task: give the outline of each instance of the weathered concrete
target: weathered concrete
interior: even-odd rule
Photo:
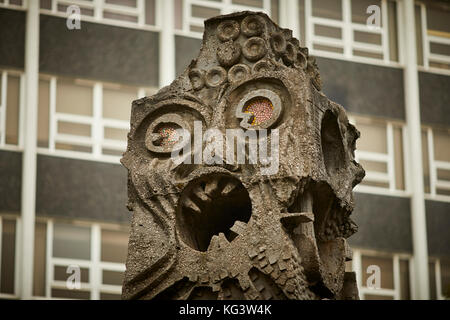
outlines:
[[[133,213],[132,225],[123,291],[123,299],[353,299],[358,297],[354,275],[345,272],[345,261],[351,259],[351,251],[345,239],[356,232],[356,226],[349,217],[354,207],[352,189],[364,177],[364,170],[354,159],[355,142],[360,133],[349,123],[343,107],[329,100],[321,91],[321,81],[315,61],[293,36],[291,30],[281,29],[263,13],[241,12],[206,20],[202,49],[197,58],[170,86],[163,88],[156,94],[133,102],[128,148],[122,160],[129,173],[128,187],[129,197],[128,207]],[[227,164],[223,165],[185,164],[175,165],[170,158],[172,131],[181,127],[191,132],[195,121],[201,121],[204,129],[217,128],[225,134],[225,129],[235,128],[279,130],[279,172],[268,177],[261,174],[262,164]],[[254,114],[247,123],[242,120],[247,107],[266,107],[262,114]]]

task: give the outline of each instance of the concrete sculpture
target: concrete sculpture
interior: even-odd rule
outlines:
[[[348,121],[344,109],[321,93],[321,81],[315,60],[289,30],[280,28],[263,13],[242,12],[212,18],[206,21],[202,47],[198,56],[171,85],[163,88],[156,95],[133,101],[128,148],[121,161],[128,170],[128,207],[133,214],[123,291],[123,299],[354,299],[358,297],[354,273],[345,272],[345,262],[351,259],[351,251],[345,240],[358,229],[350,217],[354,206],[352,190],[363,178],[365,170],[354,160],[355,143],[360,134]],[[224,136],[227,129],[239,130],[248,137],[246,144],[231,149],[231,156],[245,150],[245,164],[207,147],[214,140],[197,134],[212,128]],[[276,155],[276,172],[264,173],[267,162],[249,157],[251,141],[271,141],[271,162]],[[198,161],[212,150],[212,161]],[[172,160],[175,151],[183,156],[183,162]],[[192,140],[180,136],[181,129],[191,134]],[[249,133],[258,132],[256,138]]]

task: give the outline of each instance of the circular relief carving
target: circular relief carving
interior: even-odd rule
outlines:
[[[264,27],[264,23],[260,16],[255,15],[251,15],[244,18],[241,24],[242,33],[248,37],[258,36],[262,34]]]
[[[235,114],[238,119],[242,119],[240,126],[247,129],[267,129],[277,122],[280,117],[282,110],[281,99],[275,92],[265,89],[258,89],[250,92],[243,97],[236,106]]]
[[[180,130],[186,130],[191,131],[189,124],[178,115],[173,113],[165,114],[155,119],[147,129],[145,137],[145,144],[148,150],[159,153],[168,153],[179,150],[189,141],[183,141],[182,139],[183,137]],[[182,140],[183,143],[175,148],[175,145]]]
[[[236,64],[229,70],[228,74],[228,78],[230,82],[238,82],[246,79],[247,77],[250,73],[250,69],[247,65],[243,64]]]
[[[199,90],[203,88],[204,86],[205,81],[204,80],[204,76],[203,72],[199,69],[194,68],[196,69],[191,69],[189,72],[189,78],[192,86],[194,90]]]
[[[282,54],[285,52],[286,48],[286,42],[285,38],[281,32],[277,32],[277,33],[272,34],[270,41],[273,49],[276,54]]]
[[[266,55],[267,51],[266,44],[265,46],[265,41],[261,38],[257,37],[253,37],[249,39],[244,43],[243,52],[243,53],[246,59],[250,61],[256,61],[262,58]]]
[[[239,24],[235,21],[231,20],[227,20],[220,23],[217,29],[217,35],[220,40],[224,42],[230,40],[234,40],[239,36],[240,32],[240,28]]]
[[[234,43],[234,42],[230,40],[219,45],[217,49],[217,58],[221,66],[227,67],[231,66],[237,63],[239,60],[241,53],[241,47],[238,43]]]
[[[293,44],[288,42],[286,45],[286,49],[284,54],[283,55],[283,60],[286,65],[293,65],[297,58],[297,51],[294,45]]]
[[[295,64],[299,67],[303,69],[306,69],[307,65],[307,60],[303,53],[299,52],[297,54],[297,59]]]
[[[209,70],[208,71],[206,75],[206,82],[207,86],[212,87],[216,87],[224,83],[227,78],[227,73],[225,69],[221,67],[214,67]]]
[[[273,65],[271,61],[267,60],[261,60],[257,62],[256,62],[253,67],[252,69],[253,73],[264,73],[270,71],[272,71],[274,66]]]

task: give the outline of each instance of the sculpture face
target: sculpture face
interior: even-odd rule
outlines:
[[[243,12],[206,20],[203,45],[197,59],[169,86],[162,89],[154,96],[141,99],[133,102],[128,148],[121,161],[128,170],[129,209],[133,211],[132,226],[122,298],[203,299],[289,299],[354,298],[354,277],[345,271],[345,261],[352,257],[345,240],[357,230],[349,216],[353,209],[352,189],[364,177],[364,171],[354,159],[355,142],[360,133],[349,123],[342,107],[328,99],[320,90],[320,79],[315,61],[287,29],[281,29],[262,13]],[[270,152],[278,158],[275,174],[264,174],[265,163],[248,159],[245,164],[229,161],[222,164],[200,162],[194,158],[205,153],[214,139],[197,140],[199,131],[205,132],[209,129],[217,129],[225,141],[226,129],[242,129],[244,133],[257,132],[257,142],[264,138],[262,129],[267,130],[268,142],[279,142]],[[191,164],[172,162],[171,153],[187,144],[192,152],[180,153],[191,159]],[[191,133],[192,141],[180,140],[178,128]],[[212,156],[218,162],[224,157],[216,152]]]

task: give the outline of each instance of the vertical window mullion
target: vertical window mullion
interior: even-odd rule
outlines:
[[[17,218],[15,228],[15,249],[14,247],[15,255],[15,259],[14,263],[15,267],[14,278],[14,295],[18,296],[20,291],[22,278],[22,258],[23,254],[22,250],[23,232],[22,222],[21,218]],[[34,240],[33,245],[34,247]]]
[[[402,142],[403,150],[403,166],[405,189],[406,192],[411,192],[411,178],[409,173],[410,167],[409,149],[410,147],[408,143],[408,131],[405,124],[401,128],[402,132],[402,136],[403,144]]]
[[[94,224],[91,228],[91,266],[90,271],[91,293],[91,300],[100,300],[100,289],[102,277],[100,266],[100,262],[101,232],[99,224]]]
[[[422,31],[421,29],[422,34],[423,60],[423,64],[425,68],[429,68],[429,45],[428,36],[427,29],[428,31],[427,22],[426,8],[425,4],[421,4],[421,11]]]
[[[390,61],[389,47],[388,28],[388,17],[387,0],[382,0],[381,3],[381,12],[382,24],[383,26],[381,32],[382,40],[381,38],[382,43],[383,57],[383,61],[387,63]]]
[[[46,281],[45,296],[48,298],[52,297],[51,296],[51,285],[53,281],[54,276],[53,273],[53,269],[54,267],[52,262],[53,250],[53,222],[54,221],[50,220],[47,223],[47,227],[46,248]]]
[[[57,85],[57,81],[56,77],[51,77],[49,85],[49,150],[52,152],[56,151],[55,150],[55,141],[57,126],[57,120],[55,115],[56,113],[56,105]]]
[[[394,299],[396,300],[400,300],[401,298],[401,292],[400,273],[400,264],[399,257],[396,253],[393,257],[393,271],[394,289],[395,293],[394,294]]]
[[[25,89],[26,91],[25,84],[25,75],[21,74],[20,76],[19,103],[18,118],[19,116],[18,133],[18,146],[22,148],[24,145],[24,129],[25,123],[24,125],[25,120],[24,116],[25,104]]]
[[[344,51],[344,56],[349,59],[353,56],[352,52],[353,36],[353,31],[351,17],[351,5],[350,0],[342,0],[342,6],[341,11],[342,9],[343,25],[343,29]]]
[[[145,8],[145,4],[144,0],[137,0],[137,4],[138,16],[138,25],[142,27],[143,26],[145,25],[145,12],[146,12]]]
[[[436,169],[434,161],[435,161],[434,156],[434,143],[433,132],[431,128],[428,128],[427,132],[428,148],[429,166],[430,174],[429,172],[430,178],[430,194],[433,196],[437,195],[436,194],[436,179],[437,181],[436,173]]]
[[[0,102],[1,107],[0,112],[0,146],[4,146],[5,144],[6,130],[6,116],[7,90],[7,86],[8,74],[5,70],[2,74],[2,84],[1,91],[2,89],[1,100],[1,104]]]
[[[93,155],[97,158],[101,156],[102,150],[101,152],[102,147],[103,133],[102,113],[103,103],[103,87],[102,83],[95,83],[93,90],[93,117],[91,125],[91,133],[93,144],[92,149]]]
[[[1,270],[2,260],[1,262],[2,258],[2,243],[3,231],[3,227],[2,218],[0,215],[0,289],[1,287]]]
[[[436,259],[435,264],[435,272],[436,290],[436,298],[439,300],[444,300],[444,298],[442,295],[442,285],[441,276],[440,259]]]
[[[389,188],[392,191],[396,189],[395,172],[394,151],[394,145],[393,128],[392,123],[388,123],[387,126],[387,145],[388,161],[387,166],[388,166]]]
[[[311,20],[312,14],[312,7],[311,0],[305,0],[304,5],[304,10],[305,28],[305,44],[311,53],[314,51],[312,45],[313,28],[313,24]]]

